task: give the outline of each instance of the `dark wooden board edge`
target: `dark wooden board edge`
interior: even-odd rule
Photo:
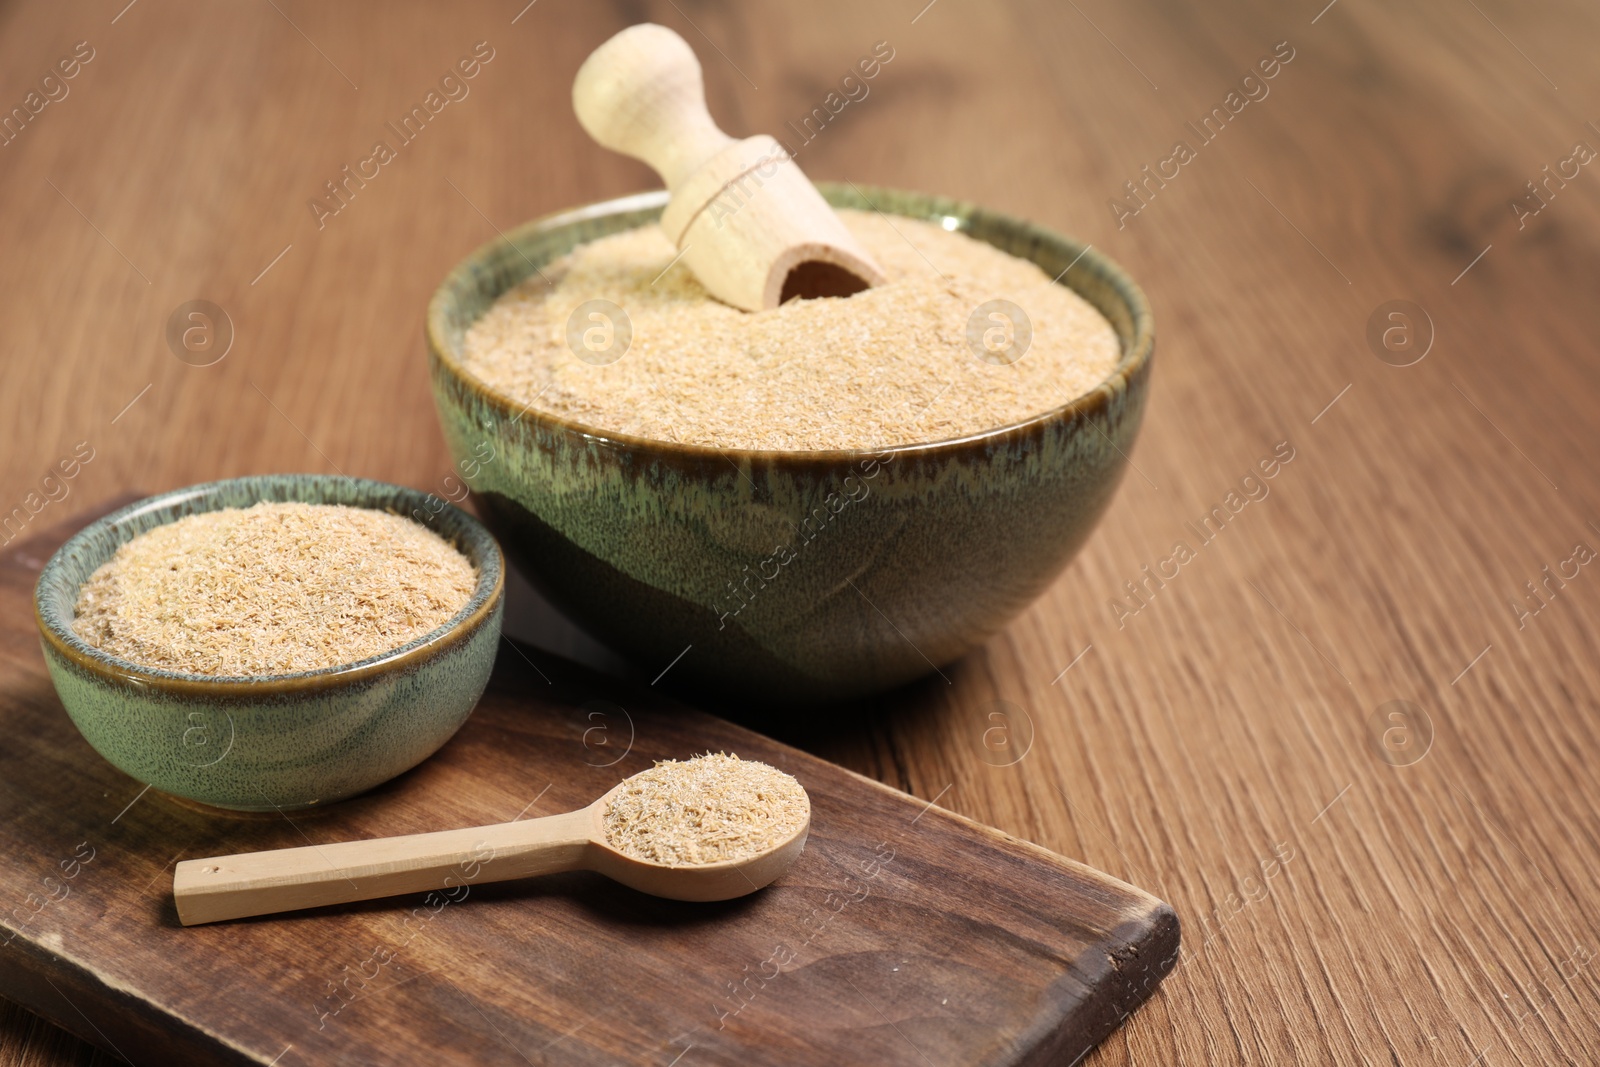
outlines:
[[[1040,1016],[1028,1038],[1018,1042],[1020,1055],[1016,1059],[995,1061],[1008,1067],[1044,1067],[1048,1065],[1078,1063],[1149,999],[1178,963],[1181,945],[1181,922],[1170,904],[1116,877],[948,809],[939,808],[941,816],[965,825],[967,829],[1052,865],[1073,870],[1111,890],[1146,901],[1144,911],[1130,911],[1117,932],[1107,962],[1116,980],[1104,984],[1104,995],[1092,1002],[1097,1010],[1085,1020],[1082,1016],[1082,1002],[1063,996],[1052,1014]],[[903,798],[915,799],[882,782],[845,767],[837,768],[869,787]],[[1085,1035],[1069,1033],[1061,1020],[1071,1006],[1076,1006]]]
[[[185,1064],[266,1065],[271,1062],[229,1045],[225,1040],[167,1012],[155,1008],[149,1001],[112,987],[76,961],[64,959],[41,944],[18,936],[4,951],[14,953],[6,967],[0,967],[0,995],[97,1047],[139,1067],[155,1064]]]
[[[1092,1003],[1095,1010],[1085,1019],[1081,1005],[1078,1022],[1083,1032],[1074,1035],[1058,1024],[1054,1026],[1054,1038],[1042,1033],[1034,1039],[1034,1054],[1019,1060],[1018,1065],[1076,1064],[1121,1026],[1130,1015],[1148,1000],[1178,962],[1181,939],[1180,921],[1170,905],[1158,901],[1155,907],[1141,919],[1129,924],[1138,929],[1120,937],[1121,942],[1109,960],[1120,982]]]

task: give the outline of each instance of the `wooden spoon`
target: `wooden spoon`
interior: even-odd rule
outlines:
[[[625,780],[589,806],[574,812],[496,825],[182,861],[174,873],[174,895],[180,922],[191,925],[431,890],[452,891],[458,887],[577,870],[592,870],[644,893],[682,901],[719,901],[753,893],[779,877],[802,852],[809,829],[809,805],[805,822],[794,834],[755,855],[736,860],[692,865],[670,866],[625,855],[607,843],[603,817],[611,797],[630,784]]]

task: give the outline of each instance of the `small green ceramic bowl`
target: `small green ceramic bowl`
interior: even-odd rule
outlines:
[[[243,477],[181,489],[146,499],[92,523],[69,540],[46,565],[36,587],[36,615],[48,668],[63,705],[88,742],[120,770],[164,792],[211,805],[249,811],[302,808],[350,797],[408,770],[440,748],[466,720],[487,683],[496,655],[503,609],[504,569],[498,545],[478,521],[432,494],[374,481],[310,474]],[[123,544],[147,530],[191,514],[252,505],[261,500],[351,505],[407,515],[455,544],[478,569],[478,583],[468,604],[446,625],[395,650],[347,666],[259,679],[214,677],[148,668],[101,652],[80,639],[71,627],[79,587]]]
[[[1021,422],[962,438],[877,451],[760,451],[677,444],[616,433],[523,407],[465,372],[460,360],[464,333],[502,293],[578,244],[658,220],[666,193],[636,195],[531,222],[476,250],[443,281],[427,312],[432,384],[446,440],[481,503],[480,512],[523,572],[575,620],[652,672],[671,666],[674,679],[771,704],[851,698],[905,682],[958,658],[997,631],[1054,580],[1091,531],[1121,478],[1143,411],[1154,344],[1152,314],[1140,289],[1108,258],[1049,230],[959,202],[919,194],[822,184],[831,204],[933,220],[1034,262],[1096,306],[1114,326],[1123,350],[1112,376],[1086,396]]]

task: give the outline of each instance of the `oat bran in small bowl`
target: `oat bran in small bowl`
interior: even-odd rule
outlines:
[[[80,588],[74,610],[73,631],[99,651],[143,666],[214,677],[260,678],[317,671],[358,663],[401,647],[445,624],[467,604],[478,578],[469,559],[433,530],[392,512],[343,505],[262,500],[246,508],[228,508],[188,515],[145,531],[124,544]]]
[[[485,686],[497,652],[503,606],[503,564],[497,543],[475,519],[423,492],[373,481],[326,475],[270,475],[232,479],[169,492],[130,506],[85,526],[54,555],[39,576],[34,604],[47,666],[67,712],[92,747],[127,774],[164,792],[219,807],[267,811],[311,806],[353,796],[411,768],[442,746],[465,721]],[[106,651],[77,631],[82,620],[99,641],[123,624],[116,611],[151,603],[164,581],[184,581],[177,572],[143,574],[146,584],[110,591],[94,576],[140,535],[231,508],[235,516],[298,514],[298,508],[253,510],[259,503],[339,505],[386,517],[373,526],[429,548],[423,555],[458,571],[439,587],[429,577],[422,586],[449,590],[452,603],[462,574],[441,546],[465,559],[472,573],[470,593],[442,623],[425,629],[422,617],[364,645],[321,639],[298,646],[263,620],[230,618],[228,605],[199,602],[163,622],[122,629],[113,641],[148,660],[185,652],[181,647],[150,656],[152,636],[198,643],[186,650],[213,671],[177,670]],[[266,647],[221,654],[204,639],[208,628],[232,624],[240,635],[267,634]],[[260,588],[241,599],[269,606],[292,586],[262,574]],[[225,566],[226,537],[207,544],[204,537],[190,545],[194,559]],[[371,598],[371,588],[351,602],[339,604],[332,576],[324,570],[316,593],[340,611]],[[359,661],[316,667],[318,653],[331,660],[377,648]],[[316,605],[290,605],[287,632]],[[263,565],[241,545],[233,546],[235,561]],[[76,614],[85,585],[92,586],[87,615]],[[385,520],[423,526],[424,539]],[[352,633],[376,637],[374,626],[351,624]],[[351,523],[356,534],[370,522]]]

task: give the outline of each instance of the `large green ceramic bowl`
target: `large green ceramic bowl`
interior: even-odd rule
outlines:
[[[960,657],[994,633],[1049,585],[1086,538],[1113,495],[1141,420],[1153,352],[1153,321],[1143,293],[1109,258],[1048,230],[963,203],[904,192],[821,185],[831,204],[934,220],[1034,262],[1099,308],[1121,338],[1122,358],[1111,376],[1087,396],[1024,421],[967,437],[880,451],[760,451],[675,444],[602,430],[521,406],[462,369],[463,334],[503,292],[582,242],[656,221],[666,200],[664,192],[634,196],[534,221],[475,251],[445,279],[429,306],[427,325],[433,388],[446,440],[480,501],[480,512],[518,565],[562,610],[652,674],[671,666],[674,679],[765,702],[808,702],[853,697],[903,683]]]
[[[105,758],[131,776],[167,793],[224,808],[261,811],[309,807],[358,794],[418,764],[445,743],[469,716],[487,682],[496,654],[503,608],[504,569],[497,543],[475,519],[432,494],[373,481],[323,475],[250,476],[180,489],[132,505],[90,524],[60,548],[41,573],[36,592],[36,613],[47,665],[64,707],[85,738]],[[343,504],[409,515],[456,545],[478,569],[478,582],[469,603],[444,626],[395,650],[347,666],[265,678],[222,678],[147,668],[101,652],[80,639],[71,627],[79,587],[122,544],[151,528],[191,514],[251,505],[261,500]]]

